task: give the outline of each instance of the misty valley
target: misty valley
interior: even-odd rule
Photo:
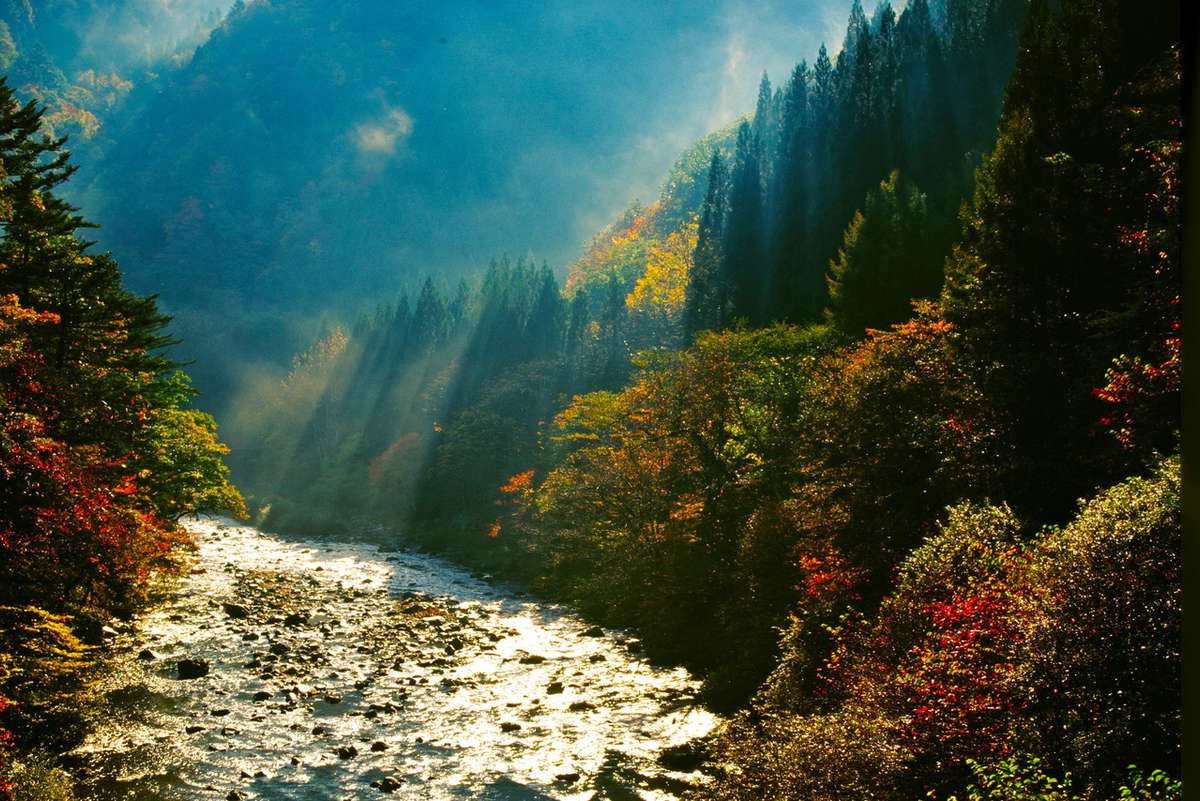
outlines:
[[[463,799],[593,801],[914,801],[1179,801],[1183,785],[1182,238],[1186,51],[1175,0],[837,0],[628,3],[332,0],[0,0],[0,801]]]

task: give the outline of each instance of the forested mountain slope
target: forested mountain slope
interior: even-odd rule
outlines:
[[[991,788],[1059,787],[1066,797],[1108,797],[1123,785],[1150,798],[1177,795],[1179,716],[1178,450],[1180,357],[1178,32],[1171,3],[1071,2],[1053,8],[947,3],[937,16],[919,0],[896,18],[885,5],[869,20],[856,5],[842,54],[799,69],[781,92],[764,83],[756,115],[688,152],[657,205],[634,208],[594,240],[560,292],[550,271],[523,262],[494,264],[480,284],[445,296],[431,284],[373,319],[331,333],[300,359],[285,385],[267,390],[248,429],[265,433],[249,474],[271,526],[330,525],[321,509],[353,509],[396,525],[413,540],[519,577],[607,622],[636,626],[655,658],[680,661],[705,675],[710,701],[726,709],[753,702],[715,746],[719,782],[699,795],[717,798],[839,798],[845,791],[896,799]],[[956,97],[933,136],[905,147],[902,94],[944,111],[931,97]],[[950,219],[967,184],[962,161],[983,150],[968,202]],[[1004,98],[987,140],[979,116],[951,124],[964,107],[976,116]],[[963,66],[992,49],[994,87]],[[972,56],[943,73],[966,31]],[[700,209],[680,215],[677,197],[698,198]]]
[[[395,298],[402,286],[415,292],[426,273],[444,276],[451,285],[462,274],[479,272],[492,256],[533,254],[561,266],[601,222],[639,193],[653,192],[659,176],[715,110],[705,101],[723,88],[726,40],[765,24],[728,3],[727,25],[687,12],[686,4],[593,6],[570,3],[467,2],[458,4],[276,0],[237,4],[190,60],[133,89],[106,125],[104,157],[90,161],[75,199],[102,225],[100,240],[128,266],[133,287],[159,294],[185,344],[209,409],[222,412],[246,376],[261,368],[285,369],[291,354],[311,341],[322,313],[339,319]],[[780,16],[773,3],[763,3],[757,13]]]
[[[656,203],[634,207],[595,237],[560,288],[550,268],[521,260],[494,262],[482,278],[446,291],[435,280],[349,326],[333,328],[296,361],[286,381],[257,381],[249,397],[225,422],[240,451],[233,456],[234,471],[273,527],[354,527],[344,512],[391,523],[433,545],[472,558],[482,551],[507,552],[508,542],[488,543],[515,491],[509,479],[551,469],[573,450],[574,436],[554,432],[555,415],[566,414],[574,427],[627,413],[618,391],[637,373],[672,363],[671,350],[688,345],[699,331],[780,321],[804,324],[832,320],[817,333],[783,335],[790,347],[822,354],[839,341],[911,316],[910,299],[936,296],[941,287],[941,261],[950,253],[953,213],[969,194],[972,165],[993,143],[1002,89],[1010,72],[1025,6],[1007,1],[948,3],[940,28],[925,1],[919,0],[898,16],[885,4],[869,20],[856,2],[851,9],[845,43],[835,65],[822,46],[811,67],[802,62],[779,91],[764,77],[753,117],[702,139],[677,161]],[[749,652],[766,661],[725,666],[741,693],[756,685],[769,665],[773,634]],[[962,107],[974,108],[979,117],[959,118]],[[928,121],[937,136],[919,136]],[[677,491],[659,488],[667,504]],[[707,457],[721,461],[723,445]],[[932,188],[922,192],[912,174]]]

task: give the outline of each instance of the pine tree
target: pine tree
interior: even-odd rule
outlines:
[[[693,272],[686,290],[684,320],[685,335],[689,338],[699,331],[712,329],[720,326],[723,317],[725,292],[722,286],[721,264],[722,260],[722,242],[725,230],[726,202],[725,170],[719,152],[714,151],[709,167],[707,190],[701,213],[696,249],[693,260]]]
[[[538,273],[536,293],[528,319],[525,326],[525,340],[530,353],[535,357],[557,354],[561,350],[563,333],[563,302],[557,281],[549,267],[544,263]]]
[[[728,220],[722,245],[721,280],[722,300],[719,305],[722,311],[719,322],[723,328],[737,318],[744,318],[752,324],[760,324],[768,318],[770,291],[766,281],[765,261],[762,244],[763,222],[763,195],[757,143],[749,125],[743,121],[738,130],[735,161],[731,176]]]
[[[866,328],[883,328],[911,317],[910,300],[935,296],[941,287],[940,249],[930,225],[926,196],[894,170],[890,176],[867,195],[864,212],[857,212],[845,232],[842,248],[830,265],[828,280],[830,305],[825,315],[851,336],[861,336]]]

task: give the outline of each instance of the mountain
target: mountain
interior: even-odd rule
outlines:
[[[211,407],[219,408],[249,365],[282,364],[316,333],[314,317],[393,300],[401,287],[428,273],[449,277],[480,270],[492,256],[529,254],[561,266],[601,223],[638,194],[657,194],[657,184],[678,153],[717,122],[727,123],[752,103],[753,76],[783,56],[744,57],[749,43],[761,54],[815,46],[831,1],[788,10],[789,24],[771,25],[783,12],[774,2],[730,0],[703,16],[681,2],[597,8],[559,0],[534,6],[518,2],[403,3],[277,0],[236,5],[188,60],[135,87],[106,122],[104,152],[78,180],[77,202],[102,225],[98,242],[118,256],[136,290],[159,293]]]

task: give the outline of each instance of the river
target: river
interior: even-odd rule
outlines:
[[[654,667],[639,656],[637,642],[619,631],[597,630],[559,606],[537,602],[437,558],[410,551],[387,552],[369,544],[288,541],[217,518],[191,522],[199,548],[193,565],[164,600],[111,642],[111,664],[98,682],[102,719],[78,752],[89,791],[98,799],[277,799],[323,801],[378,798],[530,800],[671,799],[701,777],[668,769],[656,760],[663,749],[705,734],[719,721],[695,701],[697,685],[684,670]],[[187,659],[206,661],[209,672],[199,678],[179,679],[179,662]]]

